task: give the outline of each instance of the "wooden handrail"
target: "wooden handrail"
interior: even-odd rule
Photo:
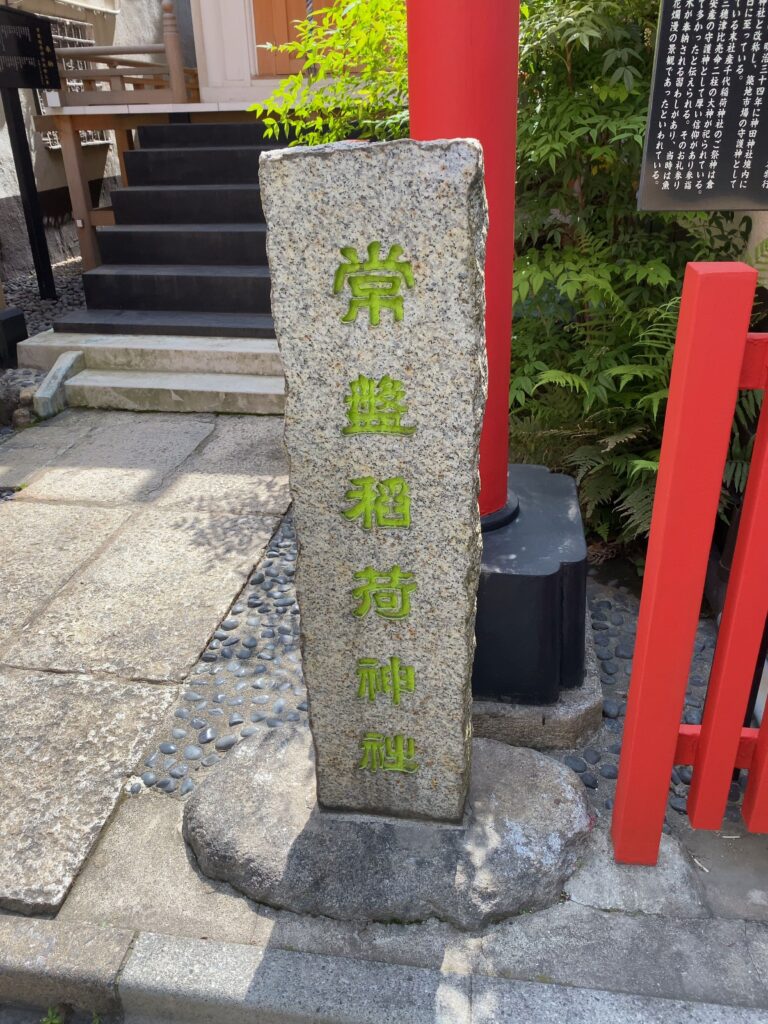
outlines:
[[[153,103],[168,102],[182,104],[188,101],[188,73],[184,66],[181,41],[172,0],[164,0],[162,7],[163,42],[125,46],[88,46],[58,47],[56,51],[61,77],[64,82],[84,82],[90,84],[90,88],[83,90],[61,89],[59,95],[59,106],[64,107],[73,105],[84,106],[123,102]],[[141,55],[162,54],[166,61],[138,60],[125,55]],[[85,62],[86,68],[72,68],[65,65],[70,61]],[[109,95],[92,84],[100,82],[109,83]],[[107,65],[99,69],[98,64]]]
[[[112,58],[126,54],[136,54],[165,53],[164,43],[134,46],[56,47],[57,55],[64,55],[64,59],[82,59],[93,60],[102,57]]]
[[[59,68],[60,78],[68,80],[97,81],[104,80],[108,78],[133,77],[154,77],[160,74],[169,74],[169,65],[156,64],[158,65],[147,65],[141,68],[131,66],[103,69],[79,69],[69,70]]]

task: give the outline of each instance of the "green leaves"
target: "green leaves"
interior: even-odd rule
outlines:
[[[603,539],[628,540],[648,532],[684,271],[687,261],[738,258],[744,249],[749,220],[727,214],[650,215],[636,210],[658,7],[657,0],[529,0],[522,23],[513,359],[510,393],[512,451],[517,457],[576,473],[588,528]],[[726,480],[729,493],[743,488],[755,409],[747,409],[742,398]],[[753,257],[768,271],[768,247]]]
[[[628,540],[648,532],[683,277],[687,261],[741,258],[750,227],[748,218],[722,213],[665,214],[639,213],[636,208],[659,0],[523,0],[521,12],[514,337],[510,388],[511,438],[513,456],[577,474],[588,528],[603,539]],[[309,145],[353,137],[384,139],[408,136],[406,0],[339,0],[297,24],[297,40],[277,48],[304,62],[304,73],[285,78],[267,102],[252,108],[265,122],[268,137]],[[739,404],[722,508],[744,484],[757,410],[744,395]],[[752,256],[760,270],[768,275],[768,243]],[[434,45],[439,45],[439,19],[437,15]]]
[[[304,70],[283,80],[266,102],[249,108],[268,125],[270,138],[288,137],[292,144],[312,145],[355,137],[378,139],[398,138],[408,135],[407,98],[407,41],[405,0],[338,0],[333,6],[321,10],[296,24],[297,40],[274,48],[279,52],[303,61]]]

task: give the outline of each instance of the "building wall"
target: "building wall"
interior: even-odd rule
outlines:
[[[102,45],[161,41],[162,35],[162,0],[83,0],[83,4],[65,0],[13,0],[12,6],[18,9],[61,19],[89,22],[93,27],[95,42]],[[21,99],[27,125],[36,179],[46,223],[46,233],[53,263],[79,254],[60,151],[48,149],[32,126],[32,118],[36,112],[34,93],[23,89]],[[32,267],[16,176],[5,121],[0,107],[0,279],[30,271]],[[118,169],[112,146],[102,143],[84,147],[89,177],[95,194],[114,183]],[[116,14],[99,11],[96,7],[119,8]],[[180,11],[189,0],[178,0]]]

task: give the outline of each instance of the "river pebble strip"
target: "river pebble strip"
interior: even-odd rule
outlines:
[[[244,739],[288,723],[308,726],[306,689],[304,684],[299,646],[300,623],[294,583],[297,550],[295,533],[290,515],[283,520],[263,558],[216,631],[183,686],[166,734],[145,759],[139,773],[128,782],[127,791],[134,796],[151,789],[178,797],[191,795],[199,781]]]
[[[300,619],[294,584],[297,549],[295,530],[289,513],[283,521],[245,587],[221,623],[184,684],[167,733],[145,759],[139,773],[128,782],[127,791],[134,796],[151,789],[183,798],[244,739],[291,722],[308,727],[308,706],[300,655]],[[603,723],[599,733],[580,749],[553,753],[578,775],[598,816],[609,817],[613,807],[640,601],[624,587],[602,584],[590,578],[586,591],[603,692]],[[700,724],[717,634],[713,618],[700,619],[686,695],[683,722]],[[692,774],[690,766],[676,766],[671,774],[665,831],[683,823]],[[743,784],[732,784],[725,821],[739,822]]]
[[[579,776],[598,816],[608,817],[612,813],[632,667],[640,600],[623,586],[599,583],[591,578],[588,582],[588,603],[603,692],[603,724],[599,734],[580,750],[559,752],[559,758]],[[702,617],[698,625],[687,688],[682,722],[696,726],[701,723],[709,675],[717,637],[717,629],[713,618]],[[686,809],[693,769],[686,765],[676,765],[671,773],[665,831],[670,832],[679,827],[687,827]],[[732,783],[725,820],[730,823],[740,822],[740,808],[747,774],[742,772],[740,781]]]

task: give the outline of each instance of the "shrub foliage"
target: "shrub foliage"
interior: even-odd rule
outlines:
[[[737,258],[743,253],[749,221],[729,214],[639,214],[636,204],[658,11],[658,0],[528,0],[522,4],[519,108],[514,341],[510,397],[512,455],[517,459],[540,462],[576,474],[588,527],[603,540],[628,540],[645,535],[649,525],[682,279],[687,261]],[[298,24],[298,40],[281,48],[305,61],[306,73],[285,79],[267,104],[254,108],[276,138],[286,129],[296,143],[315,144],[353,136],[382,139],[407,135],[407,50],[405,0],[337,0],[335,5]],[[743,397],[725,482],[724,499],[743,488],[751,443],[755,398]]]

